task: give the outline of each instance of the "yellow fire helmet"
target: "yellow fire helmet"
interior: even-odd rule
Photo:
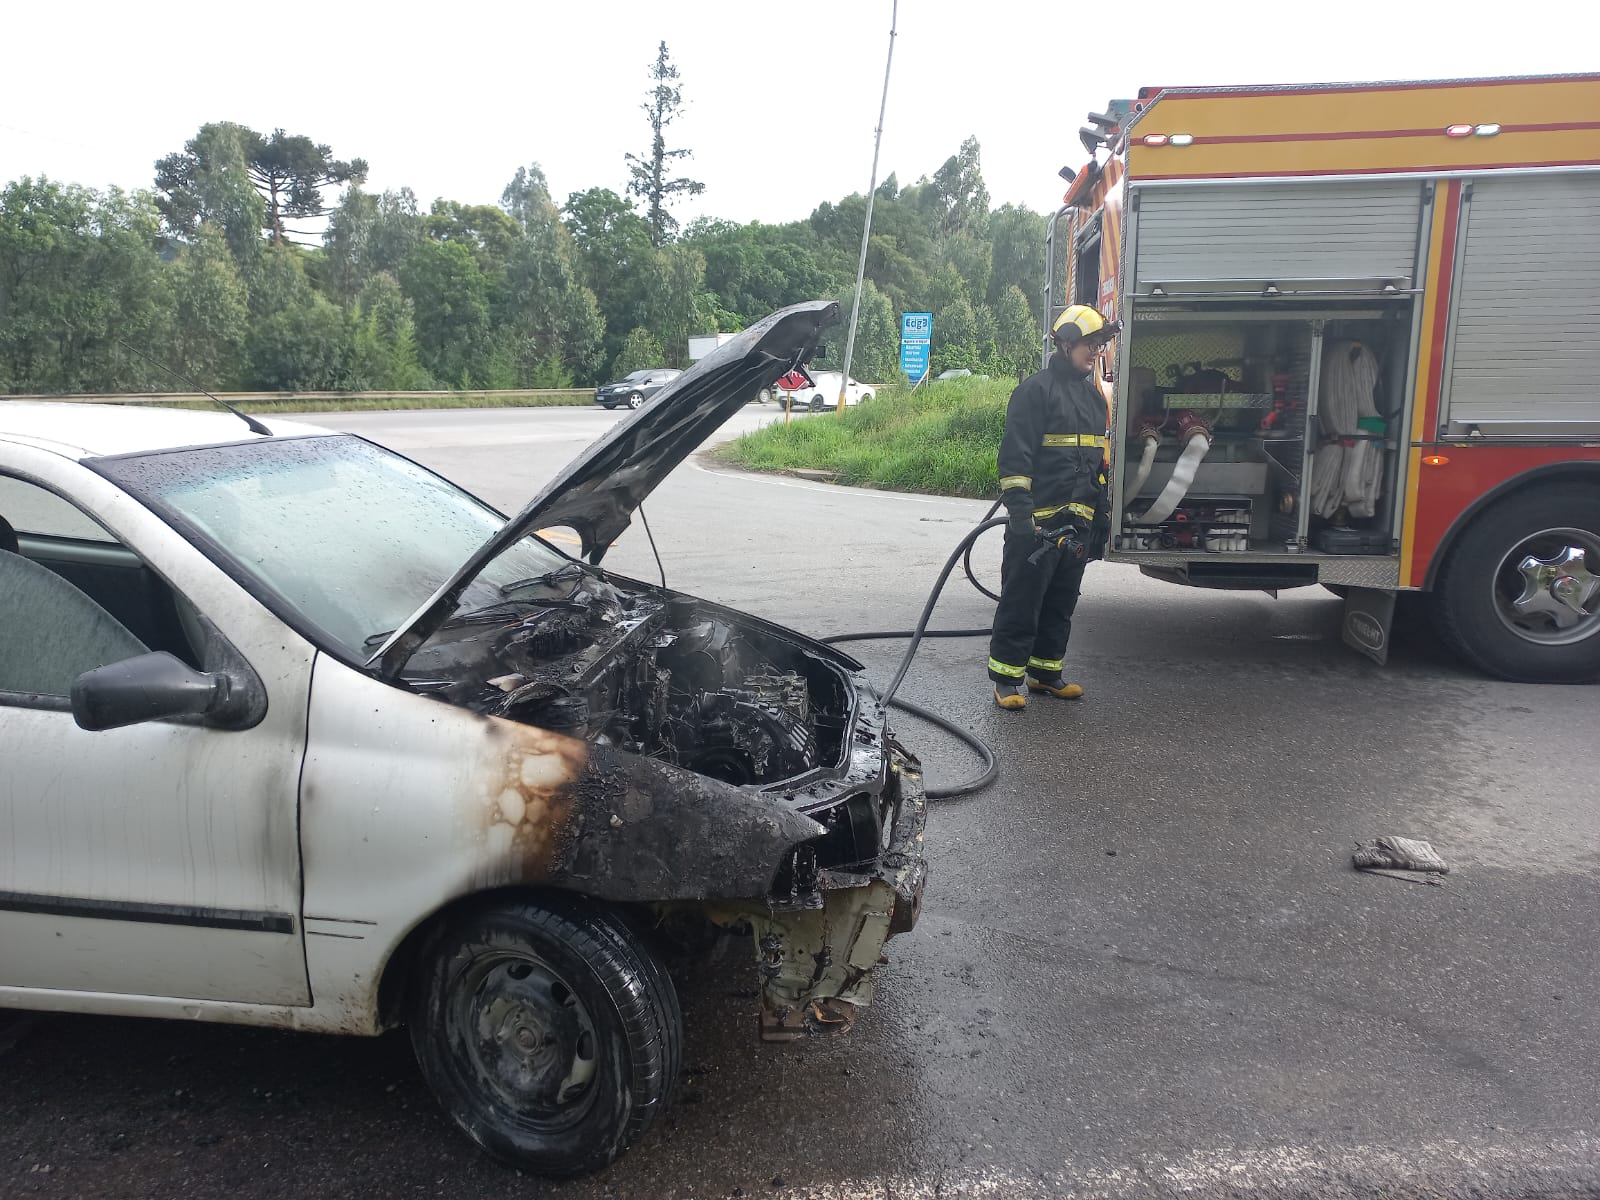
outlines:
[[[1092,306],[1076,304],[1065,309],[1056,320],[1052,328],[1053,336],[1062,344],[1069,347],[1084,339],[1101,345],[1113,338],[1120,330],[1120,322],[1106,322],[1105,318]]]

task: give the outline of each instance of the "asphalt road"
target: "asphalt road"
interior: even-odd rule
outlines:
[[[903,691],[989,737],[1004,759],[1000,783],[977,797],[938,806],[929,825],[932,877],[921,924],[891,946],[877,1001],[845,1039],[781,1049],[756,1042],[753,974],[738,954],[683,976],[689,1066],[678,1106],[639,1148],[596,1179],[545,1186],[484,1160],[440,1116],[417,1076],[404,1038],[337,1040],[231,1028],[84,1018],[42,1020],[0,1057],[0,1196],[658,1197],[1585,1196],[1600,1194],[1599,816],[1595,769],[1600,689],[1499,684],[1456,665],[1414,619],[1385,670],[1338,644],[1338,602],[1318,588],[1273,598],[1175,589],[1103,563],[1090,570],[1069,656],[1088,697],[1001,714],[989,701],[980,641],[927,642]],[[910,625],[944,556],[985,506],[728,473],[689,462],[647,504],[670,584],[817,633]],[[324,417],[402,450],[511,510],[618,414],[565,409]],[[1388,832],[1430,839],[1453,867],[1441,887],[1352,872],[1351,843]],[[936,777],[971,768],[949,739],[905,720],[902,731]],[[958,581],[935,620],[954,627],[986,623],[989,605]],[[637,525],[622,536],[607,565],[653,579],[655,563]],[[869,644],[860,655],[886,678],[899,647]],[[752,406],[733,428],[773,418]],[[994,574],[998,545],[979,556]]]

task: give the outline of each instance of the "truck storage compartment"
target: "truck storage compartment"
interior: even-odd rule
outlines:
[[[1215,295],[1222,292],[1261,293],[1269,284],[1284,296],[1301,291],[1407,289],[1416,277],[1416,257],[1424,185],[1414,180],[1371,179],[1352,181],[1304,180],[1240,185],[1214,182],[1143,188],[1139,192],[1136,294],[1146,295],[1159,287],[1166,295]]]
[[[1116,546],[1122,550],[1220,553],[1389,553],[1398,459],[1395,449],[1410,341],[1409,304],[1358,305],[1335,311],[1275,302],[1223,311],[1145,303],[1136,306],[1126,334],[1117,426],[1116,499],[1121,515]]]
[[[1593,334],[1600,321],[1600,175],[1580,172],[1474,180],[1461,211],[1461,252],[1443,417],[1448,436],[1594,436],[1600,433],[1600,357]]]

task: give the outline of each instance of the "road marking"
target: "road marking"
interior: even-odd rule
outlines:
[[[776,1200],[1111,1200],[1186,1194],[1349,1197],[1404,1191],[1408,1194],[1479,1194],[1484,1185],[1542,1176],[1554,1194],[1591,1194],[1562,1188],[1569,1181],[1582,1187],[1592,1183],[1600,1153],[1600,1138],[1579,1132],[1563,1136],[1530,1136],[1521,1144],[1462,1139],[1401,1146],[1324,1147],[1288,1145],[1261,1150],[1217,1149],[1175,1157],[1156,1155],[1135,1157],[1124,1166],[1087,1166],[1026,1173],[999,1166],[791,1186],[768,1193]]]

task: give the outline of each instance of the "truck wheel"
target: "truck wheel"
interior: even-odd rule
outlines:
[[[1435,608],[1442,636],[1467,660],[1493,675],[1519,682],[1585,682],[1600,678],[1600,496],[1592,485],[1558,484],[1532,490],[1499,503],[1477,518],[1450,551],[1436,587]]]
[[[681,1062],[681,1014],[670,978],[618,917],[568,901],[516,904],[479,911],[437,930],[428,943],[407,1024],[422,1073],[451,1118],[488,1153],[521,1169],[559,1179],[588,1174],[608,1164],[641,1137],[666,1105]]]

